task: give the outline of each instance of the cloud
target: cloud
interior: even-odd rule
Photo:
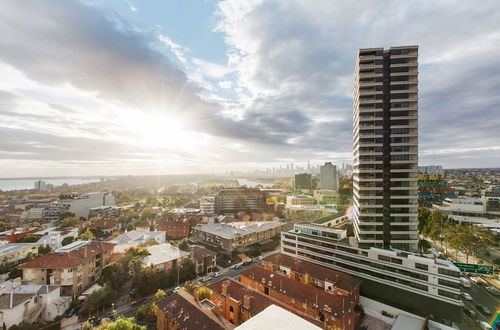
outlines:
[[[218,84],[221,88],[226,89],[228,89],[232,87],[233,86],[233,82],[228,80],[223,80],[225,81],[220,81]]]

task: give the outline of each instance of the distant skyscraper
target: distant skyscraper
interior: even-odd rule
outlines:
[[[326,162],[325,164],[320,167],[320,189],[323,190],[338,190],[338,182],[337,169],[335,165],[334,165],[330,162]]]
[[[417,202],[418,128],[418,63],[418,46],[393,47],[388,50],[381,48],[359,49],[355,73],[354,100],[354,165],[353,169],[354,231],[361,247],[375,247],[413,250],[417,248],[418,237]]]

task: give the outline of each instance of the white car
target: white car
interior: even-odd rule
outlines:
[[[478,324],[481,328],[481,329],[488,330],[492,329],[491,325],[486,322],[477,320]]]
[[[469,294],[465,292],[462,292],[461,294],[466,300],[471,301],[473,300],[472,296]]]
[[[177,288],[176,286],[173,290],[174,293],[176,293],[183,288],[179,286]]]
[[[473,277],[470,277],[471,281],[477,284],[487,284],[487,282],[481,278],[477,276]]]
[[[214,275],[214,277],[219,277],[223,275],[223,273],[221,272],[216,272]]]
[[[207,282],[211,280],[213,278],[209,276],[206,276],[202,278],[202,282]]]

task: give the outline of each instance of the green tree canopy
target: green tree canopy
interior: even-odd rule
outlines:
[[[61,220],[61,221],[65,219],[70,217],[74,218],[75,217],[75,213],[68,211],[64,211],[59,214],[59,220]]]
[[[88,241],[94,240],[95,238],[94,234],[88,228],[85,232],[80,235],[80,239]]]

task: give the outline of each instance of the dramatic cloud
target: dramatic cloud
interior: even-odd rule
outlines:
[[[210,171],[272,164],[284,161],[350,161],[352,157],[352,76],[357,48],[417,44],[420,48],[420,159],[422,164],[435,163],[450,167],[485,167],[500,165],[500,117],[495,115],[500,105],[500,17],[497,1],[470,2],[396,1],[337,1],[319,0],[312,3],[297,0],[277,1],[219,1],[213,20],[215,33],[224,33],[228,57],[216,63],[170,36],[166,29],[143,30],[114,11],[95,5],[92,1],[4,0],[0,5],[0,164],[6,176],[33,175],[37,168],[46,174],[56,163],[104,174],[119,168],[122,173],[147,173],[160,166],[166,172]],[[138,17],[146,10],[128,2],[126,7],[129,14]]]

